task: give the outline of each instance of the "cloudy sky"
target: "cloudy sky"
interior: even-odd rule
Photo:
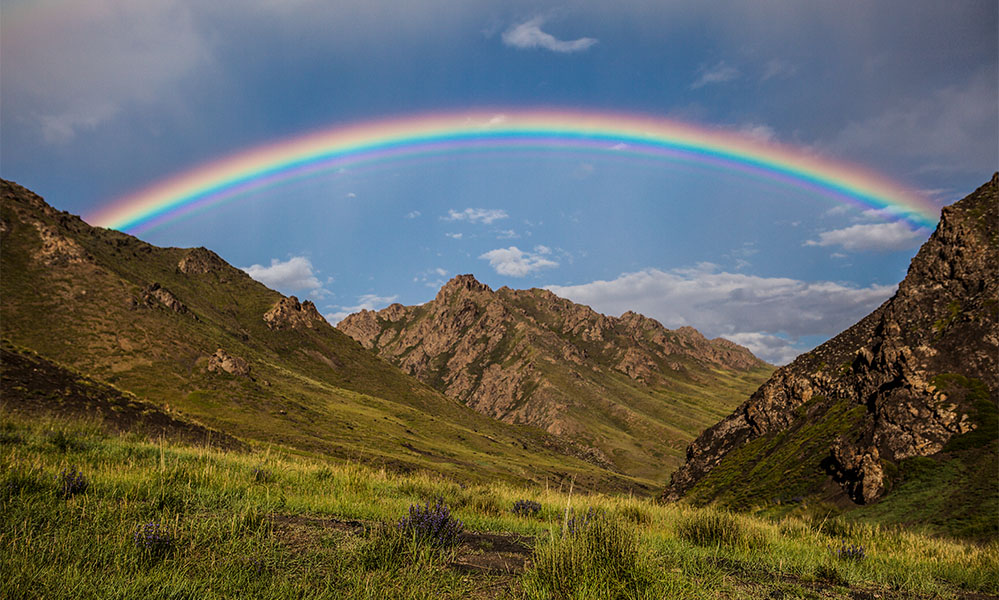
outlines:
[[[4,0],[0,22],[0,174],[40,193],[55,206],[84,216],[160,180],[241,151],[330,127],[422,113],[560,108],[645,115],[730,131],[874,170],[942,205],[958,199],[985,181],[999,165],[996,2],[986,1],[721,2],[638,0],[573,2],[425,0],[215,0]],[[780,182],[708,166],[552,152],[537,155],[458,155],[333,172],[283,183],[141,233],[152,244],[208,247],[281,292],[312,298],[332,322],[358,309],[425,302],[454,274],[472,273],[491,286],[545,287],[611,315],[634,309],[673,327],[686,325],[745,344],[766,360],[785,362],[850,325],[890,296],[928,231]]]

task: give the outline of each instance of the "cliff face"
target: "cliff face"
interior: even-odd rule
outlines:
[[[363,311],[345,318],[337,327],[400,368],[479,412],[507,422],[538,425],[572,443],[593,462],[636,474],[662,472],[676,465],[680,448],[702,427],[713,421],[718,413],[730,409],[739,391],[761,382],[770,369],[746,349],[726,340],[708,340],[691,327],[670,331],[656,321],[629,311],[619,318],[606,316],[540,289],[514,290],[505,287],[494,291],[470,275],[460,275],[445,285],[431,303],[408,307],[395,304],[379,312]],[[653,440],[666,440],[673,444],[670,455],[655,457]],[[689,406],[685,401],[696,395],[713,397],[702,406]]]
[[[954,439],[987,425],[999,391],[999,280],[997,276],[999,227],[999,173],[986,184],[961,201],[945,208],[937,229],[919,251],[894,296],[853,327],[780,369],[732,414],[703,433],[687,447],[687,460],[673,475],[663,497],[671,501],[690,494],[699,502],[722,497],[760,498],[776,489],[766,478],[783,467],[801,478],[799,492],[816,491],[816,475],[829,476],[857,503],[872,503],[890,490],[897,463],[909,458],[939,454]],[[737,470],[747,476],[734,477]]]

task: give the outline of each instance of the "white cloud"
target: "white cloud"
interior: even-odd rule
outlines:
[[[699,72],[699,76],[690,86],[691,89],[698,89],[706,85],[724,83],[737,79],[741,74],[739,70],[723,61],[721,61],[709,68],[702,68]]]
[[[442,277],[446,276],[448,275],[448,271],[442,268],[438,267],[433,270],[436,274]]]
[[[787,78],[792,76],[797,73],[797,67],[790,63],[782,59],[772,59],[764,66],[764,70],[760,81],[765,81],[776,78]]]
[[[747,137],[764,142],[773,142],[776,138],[776,132],[772,127],[762,124],[758,124],[748,123],[739,128],[739,133]]]
[[[452,239],[459,240],[463,238],[463,234],[461,233],[456,233],[448,232],[444,234],[448,237]]]
[[[860,251],[865,250],[888,251],[900,250],[915,247],[922,243],[928,234],[928,230],[924,229],[913,230],[900,222],[873,224],[859,224],[842,229],[820,232],[818,240],[808,240],[803,244],[807,246],[839,246],[848,251]]]
[[[512,230],[502,230],[498,231],[496,235],[497,239],[509,239],[518,238],[519,236],[516,231]]]
[[[422,215],[421,211],[415,210],[407,214],[405,218],[410,219],[414,219]]]
[[[583,51],[597,43],[597,39],[585,37],[569,41],[559,40],[552,35],[541,30],[541,26],[545,22],[545,17],[536,17],[526,22],[512,26],[502,34],[502,39],[505,44],[512,47],[524,49],[535,48],[542,48],[561,53],[570,53]]]
[[[499,209],[467,208],[460,212],[452,209],[448,211],[448,215],[441,218],[446,221],[466,221],[473,223],[490,224],[497,220],[508,218],[508,215],[505,210]]]
[[[498,274],[516,277],[522,277],[532,272],[547,268],[556,267],[559,263],[543,257],[551,252],[546,246],[536,246],[534,253],[522,251],[514,245],[508,248],[495,249],[480,255],[480,259],[487,260]]]
[[[322,284],[317,277],[310,260],[302,256],[297,256],[283,262],[272,258],[270,267],[257,264],[242,269],[254,279],[274,289],[281,291],[287,290],[292,291],[307,290],[321,294]]]
[[[357,194],[353,192],[348,192],[345,197],[349,199],[353,199],[357,197]]]
[[[797,356],[808,349],[798,346],[792,341],[780,336],[763,333],[748,333],[728,334],[721,337],[746,347],[756,356],[764,359],[772,364],[781,365],[789,363]]]
[[[828,281],[807,282],[789,278],[776,278],[718,271],[714,264],[701,264],[694,268],[665,271],[653,269],[623,274],[612,281],[599,281],[573,286],[548,286],[549,290],[572,301],[586,304],[603,313],[618,315],[630,309],[655,318],[671,329],[690,324],[708,337],[721,336],[736,340],[733,336],[742,335],[744,340],[754,340],[760,350],[759,357],[772,362],[782,362],[788,358],[791,348],[798,348],[797,340],[805,336],[831,336],[845,329],[873,310],[894,292],[895,286],[874,285],[862,288]],[[770,338],[787,335],[786,348]],[[754,334],[756,339],[743,334]]]
[[[339,310],[323,315],[334,326],[346,317],[362,310],[379,310],[394,302],[398,297],[397,295],[387,296],[384,297],[373,294],[366,294],[358,297],[358,304],[354,306],[333,306]]]

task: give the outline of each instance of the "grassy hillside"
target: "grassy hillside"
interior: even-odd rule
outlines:
[[[0,287],[0,321],[3,337],[14,347],[30,350],[78,373],[112,385],[177,416],[250,440],[281,444],[305,453],[357,460],[401,470],[425,469],[472,481],[497,478],[525,482],[577,478],[583,485],[642,490],[651,488],[561,453],[554,439],[537,429],[500,424],[447,398],[378,359],[320,318],[309,320],[308,310],[298,311],[299,326],[271,328],[263,316],[284,298],[204,249],[157,248],[125,234],[91,227],[74,216],[51,209],[42,199],[15,184],[2,181],[0,224],[3,248]],[[250,367],[245,375],[210,369],[211,357],[220,349]]]
[[[787,518],[775,521],[624,496],[582,495],[572,488],[523,488],[498,482],[465,486],[427,474],[400,475],[354,463],[319,461],[271,446],[250,452],[227,452],[207,447],[148,441],[137,435],[110,435],[87,422],[29,419],[3,414],[0,421],[0,596],[6,598],[188,598],[247,597],[270,598],[650,598],[987,598],[999,593],[999,548],[930,538],[897,529],[855,525],[838,520]],[[443,527],[398,524],[413,508],[441,502],[452,512],[435,523],[462,521],[461,532],[449,537]],[[522,514],[512,511],[519,500]]]

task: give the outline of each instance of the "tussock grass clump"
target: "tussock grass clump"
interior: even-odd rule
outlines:
[[[625,597],[648,584],[648,578],[641,564],[638,541],[634,532],[619,522],[608,517],[604,512],[591,510],[585,514],[575,515],[568,519],[561,533],[553,533],[533,551],[533,566],[524,577],[524,589],[527,597],[533,599],[579,598],[603,597],[610,598]]]
[[[725,546],[736,547],[745,544],[750,536],[741,519],[730,513],[712,509],[705,509],[700,511],[688,513],[678,523],[678,532],[681,538],[691,543],[701,546]]]

